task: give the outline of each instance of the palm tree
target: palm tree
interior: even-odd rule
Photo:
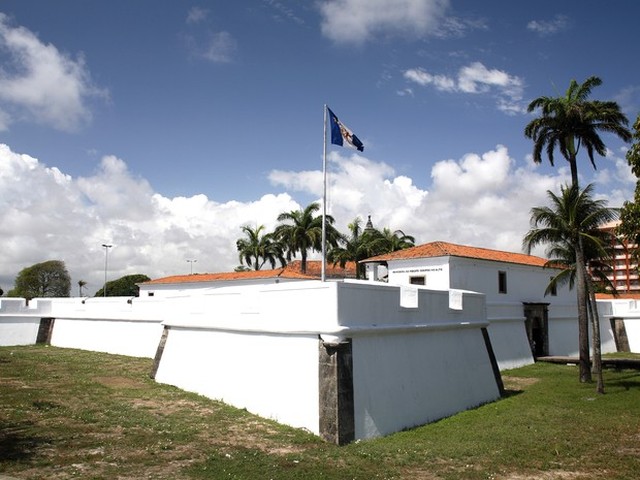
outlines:
[[[357,217],[347,226],[351,234],[349,237],[343,236],[340,241],[340,244],[331,250],[328,255],[328,260],[334,264],[339,263],[343,269],[347,262],[352,261],[357,263],[356,274],[357,279],[363,278],[364,274],[362,267],[359,262],[367,258],[374,256],[392,252],[413,246],[415,241],[413,237],[405,234],[401,230],[391,231],[387,226],[381,231],[373,227],[370,216],[364,229],[361,227],[362,221],[361,217]]]
[[[78,283],[79,293],[79,297],[82,297],[82,290],[87,284],[87,282],[83,280],[79,280]]]
[[[407,235],[401,230],[396,230],[392,232],[387,226],[380,232],[384,243],[383,253],[388,253],[397,251],[412,247],[415,245],[415,239],[413,236]]]
[[[531,222],[532,228],[525,236],[523,242],[524,249],[529,253],[536,245],[549,244],[547,254],[551,259],[549,264],[558,264],[573,267],[562,272],[552,280],[552,284],[569,282],[570,287],[576,284],[579,322],[580,382],[592,381],[589,365],[588,320],[588,311],[592,313],[594,339],[594,365],[598,379],[598,391],[603,393],[600,352],[599,324],[594,292],[586,266],[589,258],[606,257],[607,253],[598,227],[615,218],[615,212],[606,207],[606,202],[592,199],[593,184],[588,185],[583,191],[575,184],[562,188],[559,196],[550,191],[547,192],[551,201],[552,207],[536,207],[531,210]],[[586,353],[583,348],[583,341],[586,336]]]
[[[262,233],[266,226],[261,225],[254,228],[247,226],[240,227],[247,238],[237,239],[236,244],[241,265],[245,263],[254,270],[260,270],[265,263],[269,262],[273,269],[278,260],[283,267],[286,263],[282,245],[276,240],[273,233]]]
[[[279,223],[274,232],[276,238],[283,246],[287,254],[287,260],[292,260],[299,252],[301,256],[301,272],[306,273],[307,258],[309,250],[320,252],[322,248],[322,216],[315,216],[314,213],[320,209],[319,203],[315,202],[309,205],[303,210],[297,210],[281,213],[277,218]],[[328,246],[336,247],[341,234],[333,227],[334,218],[326,214],[326,239]]]
[[[362,221],[361,217],[357,217],[347,226],[351,234],[349,237],[342,235],[338,244],[328,252],[327,259],[334,264],[339,264],[343,269],[347,262],[356,262],[356,279],[361,279],[363,275],[361,266],[358,262],[373,255],[373,249],[377,230],[367,228],[363,230],[361,226]]]
[[[598,132],[613,133],[626,142],[631,141],[631,133],[626,127],[628,120],[616,102],[610,101],[587,100],[593,88],[602,84],[600,77],[592,76],[579,85],[575,79],[571,81],[564,97],[551,97],[543,96],[535,99],[528,105],[528,112],[541,109],[541,116],[532,120],[525,128],[525,136],[534,140],[533,160],[537,163],[542,163],[542,152],[545,147],[550,163],[554,166],[554,152],[557,146],[562,156],[570,163],[572,183],[578,185],[577,156],[581,146],[585,148],[591,163],[595,169],[594,151],[602,156],[606,156],[606,147]]]
[[[552,97],[542,96],[532,101],[528,107],[528,113],[540,108],[541,116],[534,119],[525,126],[524,135],[534,141],[533,160],[537,163],[542,163],[542,151],[546,150],[550,163],[554,165],[554,152],[557,147],[561,154],[570,164],[572,184],[578,188],[577,156],[581,146],[585,148],[592,165],[595,169],[594,151],[602,156],[606,155],[606,147],[598,132],[613,133],[626,142],[632,139],[631,134],[626,127],[628,120],[616,102],[609,101],[587,100],[593,88],[602,84],[600,77],[591,76],[581,84],[572,79],[564,97]],[[579,303],[579,340],[581,379],[590,379],[588,364],[589,351],[587,314]],[[585,268],[578,268],[576,279],[577,289],[581,298],[587,298]],[[577,237],[577,243],[573,246],[576,250],[576,260],[584,263],[584,254],[581,237]]]

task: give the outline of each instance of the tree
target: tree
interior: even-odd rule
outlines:
[[[630,243],[636,245],[635,257],[638,258],[638,246],[640,246],[640,113],[633,126],[634,130],[633,136],[634,142],[626,154],[626,158],[633,172],[638,179],[635,189],[634,197],[633,201],[625,202],[620,213],[620,218],[621,222],[616,232],[621,235]]]
[[[281,213],[277,218],[279,223],[274,232],[276,239],[281,242],[286,252],[287,260],[292,260],[299,252],[301,256],[301,272],[306,273],[308,250],[322,252],[322,216],[314,216],[321,206],[315,202],[309,205],[303,210],[297,210]],[[342,235],[333,227],[334,221],[332,216],[326,215],[326,241],[329,247],[335,248]]]
[[[254,228],[247,226],[240,227],[247,238],[237,239],[236,244],[241,265],[244,263],[253,270],[260,270],[265,263],[269,262],[271,268],[275,268],[276,261],[280,262],[281,266],[285,266],[284,250],[281,243],[277,241],[273,233],[262,233],[265,228],[263,224]]]
[[[356,217],[348,226],[350,232],[350,236],[342,235],[337,246],[331,249],[328,254],[328,260],[334,264],[339,263],[342,268],[350,261],[356,262],[358,264],[356,268],[356,279],[363,278],[364,274],[362,267],[359,263],[363,260],[370,257],[403,249],[414,245],[414,238],[405,234],[400,230],[392,231],[386,227],[381,231],[373,227],[370,217],[364,229],[361,228],[362,221],[360,217]]]
[[[572,183],[578,189],[577,156],[581,146],[585,148],[592,165],[595,169],[594,151],[602,156],[606,155],[606,147],[598,132],[612,133],[625,141],[631,140],[631,134],[626,127],[628,121],[617,103],[610,101],[588,100],[593,88],[602,84],[600,77],[592,76],[580,85],[573,79],[563,97],[551,97],[543,96],[533,100],[528,107],[528,113],[540,109],[542,115],[527,124],[524,131],[526,137],[530,138],[534,141],[533,160],[537,163],[542,163],[542,151],[545,150],[551,164],[554,165],[554,152],[557,147],[561,154],[570,164]],[[586,268],[578,268],[576,272],[576,285],[579,299],[578,310],[579,344],[581,379],[588,382],[591,377],[588,366],[589,362],[588,320],[585,300],[588,295],[587,291]],[[576,251],[576,261],[584,263],[584,254],[581,243],[583,238],[577,237],[577,243],[573,246]]]
[[[82,297],[82,293],[83,289],[87,284],[87,282],[83,280],[79,280],[78,283],[79,297]]]
[[[570,163],[572,183],[578,185],[577,156],[581,146],[585,148],[591,163],[595,170],[594,151],[601,156],[606,156],[606,147],[598,132],[610,132],[627,142],[631,140],[631,133],[626,127],[628,120],[616,102],[610,101],[587,100],[593,88],[602,84],[600,77],[591,76],[583,84],[578,84],[575,79],[571,81],[564,97],[551,97],[543,96],[535,99],[528,105],[528,113],[540,108],[541,116],[532,120],[525,128],[525,136],[534,140],[533,160],[537,163],[542,163],[542,152],[545,148],[550,163],[554,166],[554,152],[557,147],[563,157]]]
[[[136,284],[152,280],[147,275],[141,274],[130,274],[122,277],[118,279],[107,282],[106,286],[107,290],[107,296],[113,297],[118,296],[125,296],[130,297],[139,295],[139,288]],[[104,287],[96,292],[95,297],[99,297],[104,296]]]
[[[352,222],[348,224],[348,228],[351,234],[350,236],[341,235],[337,245],[329,250],[326,259],[334,264],[340,264],[341,268],[344,268],[347,262],[356,262],[356,279],[362,278],[363,274],[362,269],[358,262],[372,256],[372,235],[368,229],[363,230],[361,226],[362,220],[360,217],[356,217]]]
[[[415,243],[415,239],[413,236],[407,235],[401,230],[391,231],[387,226],[381,231],[381,235],[383,242],[382,253],[389,253],[413,247]]]
[[[601,232],[598,227],[616,218],[614,211],[606,207],[606,202],[592,199],[593,184],[588,185],[584,190],[580,190],[577,184],[562,188],[559,196],[550,191],[546,192],[552,204],[546,207],[534,207],[531,211],[531,229],[523,238],[523,247],[529,254],[532,249],[541,244],[548,244],[547,255],[550,259],[549,265],[558,265],[568,267],[552,280],[550,285],[568,283],[571,287],[575,283],[577,287],[577,302],[579,317],[588,326],[589,310],[593,320],[594,366],[598,381],[597,391],[601,393],[605,390],[602,381],[601,360],[600,355],[599,320],[595,303],[595,295],[586,266],[589,259],[606,257],[607,253]],[[587,351],[585,356],[582,350],[583,344],[579,342],[580,356],[580,382],[592,381],[589,365],[588,332],[578,332],[587,334]]]
[[[8,294],[8,296],[15,297],[22,297],[27,299],[47,297],[67,297],[70,295],[71,283],[70,277],[64,262],[59,260],[50,260],[41,263],[35,264],[20,271],[15,280],[15,287]]]

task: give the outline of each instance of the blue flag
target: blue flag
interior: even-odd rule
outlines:
[[[361,152],[364,150],[364,145],[352,131],[345,126],[329,108],[328,109],[331,131],[331,143],[340,146],[344,146],[344,142]]]

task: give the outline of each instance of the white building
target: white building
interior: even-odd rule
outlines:
[[[443,242],[434,242],[364,260],[367,266],[367,278],[372,281],[384,281],[394,285],[415,285],[434,290],[458,289],[479,292],[486,295],[487,318],[490,323],[489,331],[493,347],[501,369],[517,367],[534,362],[534,356],[561,355],[576,356],[578,351],[576,292],[564,286],[546,296],[544,294],[551,278],[558,273],[557,269],[545,267],[546,260],[537,256],[466,246]],[[604,324],[602,338],[604,352],[616,351],[613,332],[608,324]]]

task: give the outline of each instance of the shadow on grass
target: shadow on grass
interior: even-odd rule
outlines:
[[[612,369],[610,370],[616,372],[615,378],[609,378],[605,379],[605,386],[618,387],[628,391],[632,389],[640,389],[640,374],[637,370],[619,369]]]
[[[513,389],[505,389],[502,394],[501,398],[508,398],[519,395],[525,392],[523,391],[525,390]]]
[[[34,427],[32,423],[12,424],[7,424],[0,421],[0,462],[13,461],[23,461],[33,457],[41,446],[50,445],[51,441],[48,439],[31,433]]]

